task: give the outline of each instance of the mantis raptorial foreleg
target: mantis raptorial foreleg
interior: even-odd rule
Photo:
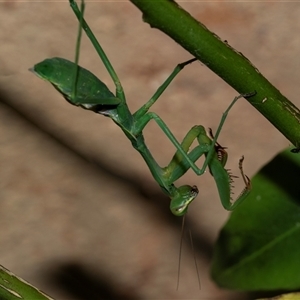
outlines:
[[[154,178],[163,190],[171,199],[171,211],[176,215],[184,215],[190,203],[194,200],[198,193],[197,186],[184,185],[179,187],[174,186],[175,181],[185,174],[190,167],[198,175],[202,175],[208,167],[217,184],[222,204],[226,209],[231,210],[244,200],[250,189],[250,181],[243,173],[241,160],[240,167],[242,176],[246,186],[245,190],[233,205],[230,201],[231,185],[232,176],[224,169],[227,158],[227,153],[217,142],[220,133],[228,113],[237,100],[242,97],[252,97],[255,93],[240,95],[233,100],[223,115],[214,137],[209,137],[203,126],[196,126],[191,129],[180,144],[162,119],[155,113],[148,111],[178,74],[186,66],[198,59],[194,58],[178,65],[154,94],[144,105],[133,114],[129,110],[121,83],[107,56],[83,17],[84,4],[82,0],[81,11],[74,0],[69,0],[71,7],[79,22],[79,31],[77,41],[75,63],[69,61],[62,58],[47,59],[37,64],[31,69],[36,75],[52,84],[63,96],[68,102],[111,118],[123,131],[134,147],[142,156],[147,164]],[[144,127],[153,119],[176,148],[176,153],[167,167],[163,168],[159,166],[147,147],[143,135]],[[82,29],[85,31],[116,86],[116,94],[112,93],[103,82],[90,72],[78,65],[80,42]],[[203,165],[200,169],[195,163],[203,154],[205,158]],[[191,143],[197,139],[198,145],[190,151]]]
[[[242,167],[242,162],[244,158],[241,159],[239,165],[242,177],[245,184],[245,188],[233,204],[231,201],[233,176],[228,170],[224,168],[227,160],[227,151],[217,143],[217,139],[220,133],[229,112],[237,100],[243,97],[250,97],[256,93],[251,93],[249,94],[236,96],[229,106],[223,114],[215,136],[213,136],[211,140],[207,135],[204,127],[200,125],[192,128],[188,133],[181,144],[179,144],[164,122],[154,113],[149,113],[144,116],[148,116],[147,123],[150,119],[154,119],[164,132],[170,139],[177,149],[176,153],[168,166],[164,169],[165,173],[165,180],[171,184],[179,178],[190,168],[198,175],[202,175],[205,171],[206,167],[208,166],[211,174],[215,180],[223,207],[228,210],[232,210],[246,199],[251,189],[250,179],[244,175]],[[181,215],[185,214],[188,207],[192,200],[187,201],[178,197],[171,200],[170,207],[174,215]],[[202,168],[198,168],[194,162],[200,158],[204,153],[206,158],[203,164]],[[188,154],[189,149],[193,142],[197,138],[199,145]],[[220,156],[220,149],[224,153]]]
[[[242,164],[244,159],[243,155],[239,162],[239,167],[242,178],[245,184],[245,188],[243,190],[234,202],[232,202],[232,184],[234,176],[225,168],[225,166],[227,159],[227,152],[218,144],[213,144],[213,140],[208,137],[203,126],[194,126],[188,133],[184,139],[182,145],[182,146],[187,152],[196,137],[199,143],[188,155],[192,161],[197,161],[203,154],[207,157],[203,165],[204,165],[211,150],[207,150],[207,146],[213,145],[213,154],[208,165],[210,172],[216,183],[222,205],[227,210],[233,210],[246,199],[251,189],[251,183],[249,178],[244,174]],[[165,169],[166,175],[171,181],[176,180],[184,174],[190,167],[189,163],[184,158],[179,151],[177,151],[170,163]],[[190,202],[185,202],[184,199],[176,198],[178,199],[172,199],[170,206],[171,211],[176,215],[184,215]],[[220,156],[220,150],[222,151],[222,155]]]

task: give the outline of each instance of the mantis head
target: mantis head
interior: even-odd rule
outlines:
[[[176,191],[175,195],[171,198],[170,209],[172,213],[176,216],[182,216],[187,213],[187,210],[190,203],[197,197],[198,193],[199,192],[197,187],[195,186],[184,185],[176,189]]]

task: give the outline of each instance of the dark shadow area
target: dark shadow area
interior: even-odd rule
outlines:
[[[102,273],[98,270],[97,271],[89,269],[78,262],[67,262],[64,264],[58,264],[48,272],[44,274],[45,280],[51,285],[60,290],[64,293],[69,294],[69,299],[80,300],[87,300],[91,299],[96,300],[136,300],[141,299],[135,293],[134,287],[123,287],[118,283],[113,280],[109,279],[107,275]],[[285,293],[289,293],[289,291],[279,290],[278,291],[262,292],[241,293],[241,298],[250,300],[275,297]],[[300,291],[292,291],[296,293]]]
[[[290,194],[291,198],[295,200],[295,201],[298,206],[300,203],[300,191],[299,187],[300,177],[300,168],[299,164],[295,164],[295,162],[291,160],[291,156],[295,156],[295,158],[298,158],[300,154],[294,154],[290,153],[289,156],[282,153],[278,155],[261,170],[261,174],[269,178],[269,180],[275,183],[279,187],[286,192]]]
[[[182,219],[173,215],[170,211],[169,206],[170,202],[169,198],[164,195],[157,185],[157,189],[150,191],[144,188],[143,178],[129,173],[116,173],[112,167],[111,169],[104,156],[100,155],[91,159],[84,154],[79,152],[73,148],[62,139],[61,139],[54,134],[45,126],[43,128],[43,122],[38,117],[33,119],[31,118],[32,112],[21,111],[19,108],[11,105],[8,96],[0,90],[0,102],[12,110],[16,117],[23,119],[37,130],[48,136],[49,139],[53,140],[58,144],[71,152],[86,163],[91,168],[105,173],[131,188],[140,198],[145,204],[155,208],[157,212],[157,217],[167,222],[178,229],[179,234],[181,229]],[[192,228],[195,250],[205,256],[209,261],[212,256],[213,246],[208,241],[205,233],[195,226],[189,221],[187,221],[187,228]]]
[[[120,299],[125,300],[136,300],[138,299],[134,293],[134,288],[128,288],[120,287],[120,284],[108,279],[108,276],[99,272],[92,271],[80,264],[75,262],[67,262],[62,265],[58,265],[46,275],[45,278],[49,283],[65,293],[70,294],[68,299],[85,300],[116,300]]]
[[[277,290],[278,291],[262,292],[258,292],[260,291],[249,293],[249,300],[254,299],[261,299],[275,297],[280,295],[289,293],[294,292],[300,292],[298,291],[293,291]],[[288,298],[284,298],[287,300],[288,300]]]

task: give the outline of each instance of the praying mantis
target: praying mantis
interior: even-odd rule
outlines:
[[[245,188],[233,203],[231,197],[231,188],[233,177],[225,167],[227,160],[227,152],[217,141],[228,113],[237,100],[243,97],[252,97],[256,92],[236,96],[224,113],[214,136],[206,133],[205,128],[201,125],[195,126],[189,130],[180,144],[162,119],[155,113],[149,110],[181,70],[198,59],[194,58],[177,65],[173,71],[147,102],[133,114],[129,110],[121,83],[114,69],[102,48],[84,18],[84,1],[81,1],[80,10],[75,0],[69,0],[70,5],[79,22],[79,31],[77,41],[75,63],[59,57],[47,59],[35,65],[31,70],[39,77],[51,83],[54,87],[69,103],[110,118],[115,124],[119,126],[134,147],[142,156],[154,178],[164,192],[170,199],[170,210],[176,216],[184,216],[187,212],[189,206],[198,194],[198,188],[194,185],[183,185],[178,187],[173,183],[191,169],[199,176],[208,168],[216,183],[222,205],[227,210],[232,210],[245,200],[251,189],[250,179],[244,174],[242,166],[243,156],[239,162],[239,167],[242,178],[245,184]],[[176,152],[170,162],[166,167],[159,166],[146,145],[142,131],[151,120],[155,121],[160,128],[176,148]],[[116,88],[116,94],[112,93],[105,84],[89,71],[78,65],[81,34],[82,28],[93,45],[114,83]],[[203,154],[205,158],[203,165],[200,169],[195,163]],[[199,144],[190,150],[191,145],[196,139]]]

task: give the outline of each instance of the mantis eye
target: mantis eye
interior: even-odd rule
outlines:
[[[195,186],[194,186],[185,185],[178,188],[174,197],[171,198],[170,208],[172,213],[176,216],[182,216],[187,213],[187,210],[190,203],[197,197],[198,193],[199,192],[197,187]]]

